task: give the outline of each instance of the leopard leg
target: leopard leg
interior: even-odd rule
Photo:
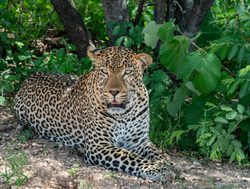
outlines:
[[[155,161],[159,160],[162,161],[162,160],[166,161],[170,161],[170,157],[165,153],[163,151],[159,149],[148,139],[149,140],[146,140],[142,143],[139,144],[135,146],[131,149],[128,149],[128,150],[141,156],[149,160]]]
[[[170,157],[165,153],[162,150],[158,149],[149,139],[138,145],[132,149],[130,151],[139,155],[149,160],[161,163],[166,165],[174,172],[179,176],[181,175],[181,168],[176,164],[172,162]]]
[[[175,173],[170,169],[169,165],[151,161],[135,153],[127,151],[127,150],[110,145],[103,145],[87,150],[86,151],[85,156],[85,160],[89,163],[102,166],[108,169],[118,171],[124,172],[128,174],[150,180],[155,181],[171,182],[175,177]]]

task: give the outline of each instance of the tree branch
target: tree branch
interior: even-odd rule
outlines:
[[[137,12],[134,20],[133,23],[134,26],[138,25],[140,21],[143,10],[143,8],[145,0],[140,0],[137,10]]]
[[[88,32],[85,26],[80,14],[72,5],[70,0],[51,0],[51,2],[59,16],[63,24],[65,30],[71,42],[75,45],[77,50],[76,51],[79,59],[87,55],[87,48],[89,44],[89,39]]]

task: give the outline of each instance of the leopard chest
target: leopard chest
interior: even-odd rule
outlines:
[[[112,136],[112,141],[115,146],[126,149],[132,149],[139,144],[140,144],[148,137],[149,123],[149,119],[147,113],[145,116],[141,117],[131,117],[127,119],[119,120],[118,120],[112,124],[112,130],[111,128]]]

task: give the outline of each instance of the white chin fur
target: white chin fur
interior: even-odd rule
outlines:
[[[108,113],[113,114],[121,114],[125,112],[125,109],[124,108],[116,107],[109,107],[107,110]]]

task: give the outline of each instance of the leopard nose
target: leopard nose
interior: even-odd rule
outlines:
[[[114,96],[116,96],[120,91],[117,89],[113,89],[108,91]]]

